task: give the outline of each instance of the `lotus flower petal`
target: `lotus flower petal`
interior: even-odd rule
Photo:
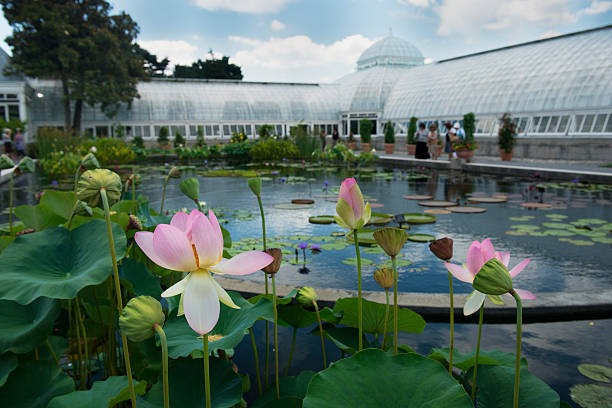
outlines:
[[[511,277],[513,278],[517,276],[527,265],[530,261],[530,259],[528,258],[522,261],[513,268],[510,272]]]
[[[163,297],[172,297],[183,293],[187,284],[188,284],[190,278],[192,274],[190,273],[184,278],[164,291],[161,295]]]
[[[364,207],[364,203],[363,196],[357,183],[354,178],[346,178],[341,185],[339,193],[339,199],[342,199],[348,203],[351,208],[353,212],[354,218],[357,220],[363,216]]]
[[[199,261],[199,267],[204,269],[216,264],[219,259],[219,246],[218,237],[209,220],[203,215],[198,217],[193,221],[191,237],[196,249]]]
[[[183,212],[177,212],[172,218],[170,224],[171,225],[186,233],[190,230],[189,215]]]
[[[348,202],[342,198],[340,198],[336,206],[336,210],[338,217],[342,220],[344,225],[348,226],[349,229],[355,229],[356,225],[356,219],[352,208]]]
[[[183,297],[183,307],[186,319],[190,327],[200,335],[204,335],[210,332],[215,326],[219,318],[220,308],[219,298],[217,292],[212,276],[206,272],[196,272],[190,279],[185,289]]]
[[[481,248],[481,244],[477,241],[473,241],[468,251],[467,256],[467,268],[474,277],[477,274],[485,263],[482,256]]]
[[[464,282],[472,283],[474,279],[474,275],[466,268],[462,266],[456,264],[448,263],[443,264],[451,274],[456,278]]]
[[[217,261],[221,260],[223,252],[223,247],[224,243],[223,240],[223,236],[220,225],[216,216],[212,210],[209,210],[209,220],[211,224],[213,230],[216,234],[217,236],[218,248],[218,256]]]
[[[510,257],[510,253],[508,252],[496,252],[496,258],[502,262],[507,268],[509,263]]]
[[[223,258],[219,263],[209,268],[213,272],[218,274],[241,275],[246,275],[258,271],[271,263],[275,259],[271,256],[261,251],[249,251],[242,253],[235,256],[230,259]]]
[[[220,286],[218,282],[216,282],[212,277],[212,281],[215,286],[216,292],[218,296],[219,300],[227,306],[236,309],[240,309],[240,307],[235,304],[227,292]]]
[[[527,299],[532,300],[536,299],[536,295],[531,292],[527,290],[517,289],[515,287],[514,291],[515,290],[521,299]]]
[[[490,260],[491,259],[496,257],[496,252],[490,240],[491,239],[486,238],[488,239],[483,240],[480,247],[481,251],[481,255],[483,259],[483,264]]]
[[[189,272],[196,269],[195,258],[193,254],[193,250],[185,234],[177,228],[166,224],[160,224],[156,228],[154,233],[144,231],[135,233],[135,239],[138,245],[151,260],[158,265],[165,268],[178,271]]]
[[[467,298],[467,299],[464,305],[463,312],[465,316],[470,315],[478,311],[484,302],[486,297],[486,295],[476,290]]]

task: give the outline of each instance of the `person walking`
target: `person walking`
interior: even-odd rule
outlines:
[[[437,127],[435,123],[432,123],[429,128],[428,142],[428,152],[432,160],[437,160],[438,140],[438,134]]]
[[[452,147],[451,134],[451,129],[453,129],[451,122],[447,122],[444,124],[446,131],[444,152],[449,154],[449,159],[448,157],[449,162],[452,158],[453,154],[454,151]]]
[[[332,147],[336,146],[339,140],[339,134],[337,129],[334,129],[332,133]]]
[[[4,147],[4,153],[11,158],[13,158],[13,143],[11,137],[11,130],[8,128],[4,128],[3,131],[2,135],[2,139]]]
[[[457,137],[459,142],[464,142],[465,140],[465,130],[461,127],[459,122],[455,122],[453,126],[454,130],[455,129]]]
[[[424,122],[419,123],[419,128],[415,134],[416,145],[415,158],[418,159],[429,159],[430,157],[428,151],[427,145],[429,133]]]
[[[321,146],[321,150],[324,151],[325,151],[326,143],[326,139],[327,135],[325,130],[321,130],[320,134]]]
[[[16,128],[15,134],[14,136],[15,150],[18,157],[19,158],[21,158],[25,156],[25,145],[23,136],[21,132],[20,128]]]

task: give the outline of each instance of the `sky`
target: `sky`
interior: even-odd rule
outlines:
[[[230,56],[230,61],[241,66],[245,81],[331,82],[355,70],[358,57],[367,48],[390,33],[410,42],[420,50],[428,62],[612,24],[612,1],[605,0],[171,0],[113,0],[114,12],[125,11],[139,24],[140,34],[137,40],[140,45],[161,58],[168,57],[172,64],[189,64],[199,58],[210,58],[211,48],[215,57]],[[10,35],[11,30],[3,16],[0,20],[0,39]],[[1,47],[10,53],[9,46],[2,42]]]

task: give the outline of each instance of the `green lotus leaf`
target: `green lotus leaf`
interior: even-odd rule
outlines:
[[[86,391],[77,391],[53,398],[47,408],[72,408],[76,407],[99,408],[112,408],[121,401],[125,401],[130,399],[127,376],[112,376],[103,381],[97,381],[93,384],[92,388]],[[145,393],[147,383],[144,381],[136,381],[134,385],[134,390],[137,395],[141,395]]]
[[[476,397],[479,408],[494,408],[512,406],[514,387],[515,368],[501,365],[496,366],[479,364],[478,373],[478,387]],[[528,371],[527,368],[521,368],[520,377],[519,399],[518,403],[520,407],[557,408],[560,406],[560,396],[546,384]],[[473,378],[472,369],[467,373],[467,378]]]
[[[236,347],[244,337],[246,329],[250,328],[260,317],[273,322],[272,302],[262,297],[254,305],[241,297],[238,293],[228,292],[239,309],[229,308],[222,303],[218,323],[209,336],[223,336],[218,339],[212,338],[209,343],[209,350],[223,349],[227,350]],[[202,356],[202,342],[198,335],[189,327],[184,316],[179,317],[172,313],[164,327],[167,336],[169,356],[173,358],[185,357],[193,354]]]
[[[0,236],[0,253],[12,243],[16,238],[17,237],[8,235],[6,236]]]
[[[366,225],[371,225],[380,226],[388,224],[391,220],[392,214],[389,214],[372,212],[371,214],[371,218],[370,219]]]
[[[315,371],[306,370],[301,372],[298,376],[292,377],[284,377],[279,379],[280,398],[277,402],[276,398],[275,389],[271,387],[249,407],[254,408],[271,408],[275,407],[282,408],[301,408],[303,399],[306,394],[309,382],[315,374]]]
[[[435,240],[435,236],[427,234],[409,234],[408,236],[408,240],[415,242],[429,242]]]
[[[59,302],[48,298],[39,298],[33,302],[24,306],[12,301],[6,300],[0,300],[0,331],[2,334],[0,337],[0,354],[9,351],[20,354],[29,352],[46,339],[48,335],[52,332],[54,323],[60,313],[60,309]]]
[[[510,228],[520,230],[536,230],[541,228],[537,225],[525,224],[517,224],[515,225],[511,225]]]
[[[593,384],[584,384],[580,385],[575,385],[570,388],[570,395],[573,401],[585,408],[609,408],[612,404],[612,387]]]
[[[403,214],[404,220],[406,222],[410,224],[425,224],[434,223],[436,222],[436,218],[435,216],[430,214],[412,213],[405,213],[407,214]]]
[[[332,215],[322,215],[320,216],[315,216],[309,217],[309,222],[313,224],[331,224],[335,222],[334,216]]]
[[[596,237],[591,239],[595,242],[596,242],[604,244],[612,244],[612,238],[602,237]]]
[[[576,235],[574,232],[562,229],[553,229],[549,230],[546,230],[542,232],[542,234],[550,236],[559,236],[566,237]],[[533,231],[530,235],[534,236],[534,235]]]
[[[515,367],[515,355],[511,353],[506,353],[496,350],[489,351],[481,349],[479,357],[479,365],[502,365],[510,367]],[[453,355],[453,366],[465,371],[469,370],[474,366],[475,360],[475,350],[469,353],[462,353],[455,349]],[[449,355],[449,347],[445,348],[433,348],[428,357],[440,361],[447,367],[450,356]],[[525,358],[521,358],[521,367],[527,367],[527,361]]]
[[[54,190],[45,190],[40,200],[40,205],[45,207],[53,212],[53,213],[66,219],[70,217],[74,203],[76,199],[74,192],[65,192]]]
[[[596,364],[580,364],[577,369],[583,375],[593,380],[608,383],[612,382],[612,368]]]
[[[298,304],[291,304],[287,305],[278,305],[278,324],[284,326],[288,326],[296,328],[301,328],[309,326],[317,322],[316,312],[312,311],[308,311]]]
[[[594,225],[605,224],[609,222],[607,221],[602,219],[588,218],[581,218],[570,224],[577,225]]]
[[[182,408],[201,408],[205,406],[204,381],[204,376],[202,359],[181,358],[170,362],[169,373],[170,406]],[[236,406],[242,398],[242,379],[233,370],[233,363],[218,358],[210,357],[210,368],[211,404],[213,408],[227,408]],[[138,399],[138,408],[163,408],[163,386],[161,380],[143,397]]]
[[[363,333],[383,334],[384,329],[385,311],[386,305],[362,299],[363,315]],[[358,327],[357,322],[357,298],[341,298],[334,305],[333,312],[337,314],[343,314],[340,323],[350,327]],[[423,318],[418,314],[407,308],[400,308],[398,320],[398,330],[413,333],[419,333],[423,331],[426,324]],[[390,311],[387,324],[387,330],[391,331],[393,327],[393,315]]]
[[[571,228],[572,226],[571,224],[556,222],[545,222],[541,225],[547,228],[551,228],[562,229]]]
[[[2,406],[14,408],[47,408],[49,403],[54,397],[72,392],[74,389],[74,384],[71,378],[63,373],[61,368],[54,361],[32,361],[22,363],[10,374],[6,383],[0,390],[0,401],[2,401]]]
[[[541,237],[553,235],[554,236],[568,236],[563,233],[568,232],[564,230],[547,230],[545,231],[528,231],[528,235],[534,237]],[[556,234],[560,232],[561,234],[559,235]],[[549,231],[553,233],[548,234]],[[570,233],[569,235],[574,235]]]
[[[529,232],[525,230],[508,230],[510,231],[506,231],[505,234],[516,236],[525,236],[529,235]]]
[[[6,382],[10,373],[14,371],[18,365],[18,359],[14,354],[10,353],[5,353],[0,356],[0,387],[2,387]]]
[[[158,277],[154,276],[144,264],[133,259],[126,258],[122,261],[119,267],[119,275],[121,280],[129,282],[133,291],[136,296],[144,295],[153,297],[159,300],[162,292],[159,279]]]
[[[57,214],[42,204],[39,204],[34,206],[26,205],[18,206],[14,208],[15,215],[20,219],[27,228],[32,228],[37,231],[41,231],[49,228],[56,227],[66,221],[66,218]]]
[[[342,263],[349,265],[356,266],[357,264],[357,258],[355,257],[350,257],[345,259],[344,260],[343,258]],[[361,257],[361,265],[364,266],[370,266],[376,264],[373,260],[366,258]]]
[[[373,246],[378,245],[374,238],[373,233],[377,230],[373,229],[365,228],[358,230],[358,241],[360,246]],[[355,232],[351,231],[346,235],[346,239],[350,242],[354,244],[353,236]]]
[[[517,217],[509,217],[509,220],[514,221],[528,221],[534,218],[534,216],[519,216]]]
[[[560,214],[555,213],[551,214],[546,214],[545,217],[552,219],[557,219],[559,220],[568,218],[568,216],[563,214]]]
[[[342,351],[349,354],[353,354],[357,352],[359,344],[358,343],[358,329],[351,327],[336,327],[335,324],[324,323],[323,326],[325,337],[331,341]],[[367,337],[363,335],[363,346],[367,348],[371,346],[376,348],[376,344],[370,344]],[[310,333],[312,335],[319,337],[320,335],[318,327],[314,327]]]
[[[402,259],[396,259],[396,266],[399,267],[403,267],[411,265],[412,263],[411,261]],[[392,262],[393,261],[389,260],[377,266],[379,268],[388,268],[392,267]]]
[[[0,277],[0,299],[13,300],[25,305],[42,296],[58,299],[72,299],[84,287],[101,283],[109,276],[112,266],[105,222],[100,220],[91,221],[71,231],[61,227],[56,227],[39,232],[18,237],[13,243],[0,254],[0,263],[2,270]],[[112,228],[118,260],[124,257],[126,249],[126,237],[119,225],[113,224]]]
[[[372,407],[405,407],[472,408],[473,404],[463,388],[439,363],[414,353],[391,355],[377,349],[366,349],[348,358],[339,361],[314,376],[309,384],[307,393],[303,401],[303,408]]]

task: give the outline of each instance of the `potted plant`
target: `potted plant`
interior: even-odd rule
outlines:
[[[416,151],[416,145],[415,134],[417,130],[417,123],[418,119],[415,117],[411,117],[410,120],[407,133],[407,151],[408,155],[414,156]]]
[[[502,161],[508,161],[512,160],[513,150],[516,140],[517,125],[513,122],[510,113],[504,113],[500,121],[500,126],[498,132],[498,144],[500,151]]]
[[[353,133],[351,132],[350,132],[347,140],[347,144],[349,149],[354,151],[356,148],[356,144]]]
[[[362,152],[371,152],[371,135],[373,124],[369,119],[364,118],[360,120],[360,127],[361,147]]]
[[[479,147],[474,140],[475,122],[475,115],[471,112],[464,115],[463,120],[463,128],[464,132],[459,138],[457,142],[453,143],[453,149],[456,153],[459,158],[465,159],[469,162],[474,155],[475,150]]]
[[[169,141],[169,131],[168,127],[164,126],[162,126],[159,130],[159,134],[157,139],[159,147],[159,148],[164,149],[168,149]]]
[[[391,122],[389,121],[385,124],[384,135],[384,145],[385,153],[388,154],[393,154],[395,146],[395,133],[394,128]]]

